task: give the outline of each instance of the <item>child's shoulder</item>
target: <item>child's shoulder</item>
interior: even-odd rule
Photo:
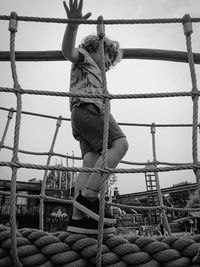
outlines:
[[[84,48],[80,47],[76,48],[78,49],[79,53],[83,54],[85,57],[91,58],[91,56]]]
[[[91,66],[96,67],[96,64],[93,59],[89,52],[84,49],[85,48],[80,47],[78,48],[77,48],[81,57],[83,57],[80,59],[82,60],[77,63],[82,64],[87,64]]]

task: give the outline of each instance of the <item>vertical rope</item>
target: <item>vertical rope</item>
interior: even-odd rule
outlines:
[[[10,58],[11,64],[12,76],[14,83],[14,88],[16,89],[17,105],[16,116],[15,125],[14,140],[13,153],[12,162],[18,162],[19,137],[20,131],[21,118],[22,102],[20,90],[21,89],[18,80],[16,68],[15,57],[15,35],[17,31],[17,14],[13,11],[10,16],[9,28],[10,34]],[[16,190],[17,170],[19,170],[15,167],[13,167],[12,170],[11,188],[10,201],[10,215],[11,237],[11,254],[13,258],[13,260],[14,266],[19,267],[23,265],[19,261],[17,249],[16,230]]]
[[[99,214],[98,235],[97,254],[96,261],[96,265],[97,267],[101,267],[102,243],[103,239],[103,231],[104,221],[103,223],[104,215],[105,194],[106,184],[106,180],[108,176],[107,174],[103,174],[102,177],[100,191],[100,201]],[[108,93],[107,89],[106,72],[105,68],[104,47],[104,42],[105,30],[103,22],[103,17],[99,15],[98,20],[97,31],[100,42],[99,48],[100,58],[101,58],[100,67],[102,75],[102,83],[103,93],[106,94]],[[108,137],[109,121],[110,107],[110,103],[108,98],[106,98],[105,101],[104,126],[103,137],[103,141],[102,162],[102,168],[106,168],[107,164],[107,157]]]
[[[48,170],[45,170],[43,178],[41,187],[40,200],[40,207],[39,220],[39,224],[40,230],[44,230],[44,203],[45,191],[47,176]],[[61,127],[62,120],[62,116],[59,116],[59,117],[56,124],[56,128],[52,142],[49,152],[49,156],[48,156],[46,165],[49,166],[51,159],[54,147],[58,133],[60,125]]]
[[[197,86],[197,80],[196,76],[195,67],[192,49],[192,45],[191,34],[193,33],[192,24],[190,20],[190,16],[191,15],[187,14],[183,17],[183,24],[184,34],[186,37],[186,43],[188,59],[190,71],[192,86],[192,92],[196,92],[198,91]],[[198,163],[198,101],[199,97],[198,95],[194,95],[192,96],[193,106],[193,119],[192,140],[192,151],[194,165]],[[200,201],[200,169],[195,169],[194,172],[195,172],[197,184],[199,201]]]
[[[151,127],[152,141],[153,158],[154,166],[157,167],[156,161],[157,162],[156,154],[156,150],[155,133],[156,130],[155,123],[152,123]],[[156,181],[156,185],[158,192],[159,205],[162,207],[164,206],[163,201],[162,194],[160,186],[159,177],[157,172],[154,173]],[[164,209],[162,209],[162,214],[164,222],[164,224],[169,235],[171,236],[171,231],[167,218],[166,213]]]
[[[2,138],[0,142],[0,151],[3,145],[4,145],[5,137],[6,137],[10,122],[13,116],[14,108],[11,108],[9,112],[8,113],[8,117],[4,131],[3,136],[2,134]]]

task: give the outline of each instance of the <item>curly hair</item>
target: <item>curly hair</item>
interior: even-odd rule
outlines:
[[[104,39],[104,49],[105,53],[108,53],[109,57],[111,59],[111,63],[113,67],[115,65],[121,60],[122,56],[122,51],[120,50],[120,46],[118,41],[113,41],[106,37]],[[84,49],[89,53],[94,53],[98,51],[100,41],[99,40],[98,36],[94,35],[90,35],[83,39],[83,40],[79,46],[79,47]]]

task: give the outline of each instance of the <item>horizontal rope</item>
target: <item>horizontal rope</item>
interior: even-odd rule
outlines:
[[[50,119],[54,119],[57,120],[59,119],[65,121],[71,121],[71,119],[69,118],[63,118],[65,117],[60,118],[60,116],[55,116],[49,115],[38,113],[30,112],[26,111],[22,111],[21,113],[27,115],[42,117]],[[9,111],[11,110],[9,109],[4,107],[0,107],[0,110]],[[16,109],[12,108],[12,111],[16,113]]]
[[[71,121],[71,119],[69,118],[65,118],[63,117],[61,118],[58,116],[47,115],[39,113],[35,113],[26,111],[22,111],[22,114],[29,115],[31,115],[41,117],[53,119],[58,120],[59,118],[64,121]],[[156,124],[155,122],[155,127],[191,127],[194,125],[190,124]],[[126,123],[118,122],[118,125],[127,126],[132,126],[147,127],[151,127],[152,125],[153,124],[145,123]],[[0,110],[9,111],[11,110],[9,109],[4,107],[0,107]],[[16,111],[13,107],[12,110],[13,112],[17,112]],[[200,124],[199,125],[200,127]]]
[[[106,24],[110,25],[117,24],[157,24],[176,23],[182,23],[186,20],[183,18],[156,18],[152,19],[117,19],[103,20],[103,23]],[[18,21],[35,22],[58,23],[62,23],[64,24],[69,23],[88,24],[98,24],[98,20],[92,20],[76,19],[72,19],[52,18],[37,17],[25,16],[17,16],[16,18]],[[11,17],[7,15],[0,15],[0,20],[10,20]],[[190,18],[190,22],[200,22],[200,18]]]
[[[85,94],[76,93],[64,92],[46,91],[42,90],[22,89],[18,90],[13,88],[4,87],[0,87],[0,92],[14,93],[17,94],[15,93],[25,94],[23,93],[34,95],[56,96],[65,97],[73,97],[90,98],[94,98],[103,99],[107,98],[111,100],[114,99],[132,99],[149,98],[153,98],[174,97],[183,97],[190,96],[192,97],[197,95],[200,96],[200,91],[198,91],[192,92],[194,91],[186,92],[178,92],[158,93],[137,94],[114,94],[116,95],[110,94],[89,94],[83,93]]]
[[[182,211],[189,212],[200,211],[200,208],[182,208],[170,207],[165,205],[161,206],[137,206],[124,204],[114,203],[107,202],[106,201],[107,205],[111,206],[115,206],[121,208],[126,208],[124,209],[128,208],[138,210],[144,211],[153,210],[163,210],[163,209],[167,211]]]
[[[200,163],[196,164],[192,163],[184,165],[180,165],[164,167],[155,167],[153,166],[144,168],[136,169],[130,168],[132,169],[128,169],[116,168],[118,169],[107,168],[101,169],[103,168],[93,168],[81,167],[83,168],[75,167],[54,166],[49,165],[49,166],[34,164],[15,162],[10,162],[0,161],[0,166],[5,166],[13,168],[13,167],[18,168],[36,169],[41,170],[56,170],[60,171],[81,172],[91,172],[103,174],[122,173],[135,173],[156,172],[164,172],[171,171],[184,170],[188,170],[199,169],[200,167]]]
[[[67,204],[72,204],[73,202],[72,198],[71,200],[67,199],[51,197],[46,195],[34,195],[30,194],[30,195],[28,194],[16,193],[16,196],[19,197],[24,197],[30,199],[28,198],[33,199],[38,199],[42,198],[45,200],[43,201],[55,202]],[[10,196],[10,192],[2,191],[0,189],[0,195],[3,195]]]
[[[147,162],[134,162],[122,160],[120,163],[130,165],[146,166],[159,165],[169,165],[173,166],[182,165],[187,165],[191,163],[176,163],[159,161]],[[51,152],[37,152],[21,150],[19,148],[18,152],[21,153],[32,155],[45,156],[51,155],[52,156],[58,156],[64,158],[78,160],[82,160],[82,157],[72,156],[67,155],[59,153]],[[9,150],[13,150],[13,148],[9,146],[1,145],[0,144],[0,148],[8,149]]]
[[[76,157],[65,155],[60,153],[50,152],[36,152],[32,151],[20,150],[19,148],[18,152],[20,153],[32,155],[45,156],[49,156],[47,155],[53,156],[57,156],[70,159],[79,159],[83,160],[82,159],[81,157]],[[1,145],[0,144],[0,148],[8,149],[9,150],[13,150],[13,148],[9,146]]]
[[[121,204],[113,202],[109,202],[105,201],[106,205],[115,207],[124,208],[131,208],[135,210],[145,211],[152,210],[160,210],[177,211],[182,211],[191,212],[200,211],[200,208],[180,208],[165,206],[166,205],[160,206],[137,206],[133,205]],[[16,193],[17,198],[18,197],[22,197],[30,199],[38,199],[43,198],[44,200],[45,201],[61,203],[68,204],[72,204],[73,202],[73,200],[57,198],[48,196],[46,195],[36,195],[28,194]],[[0,195],[3,195],[10,196],[10,192],[0,190]]]

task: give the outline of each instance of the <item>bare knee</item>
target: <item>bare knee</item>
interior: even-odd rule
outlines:
[[[117,153],[119,154],[121,158],[123,158],[127,151],[129,146],[128,143],[127,139],[124,137],[122,138],[120,138],[114,141],[112,145],[112,148],[116,149]]]
[[[83,167],[94,167],[94,166],[100,155],[96,153],[92,152],[89,152],[85,154],[83,158]]]

